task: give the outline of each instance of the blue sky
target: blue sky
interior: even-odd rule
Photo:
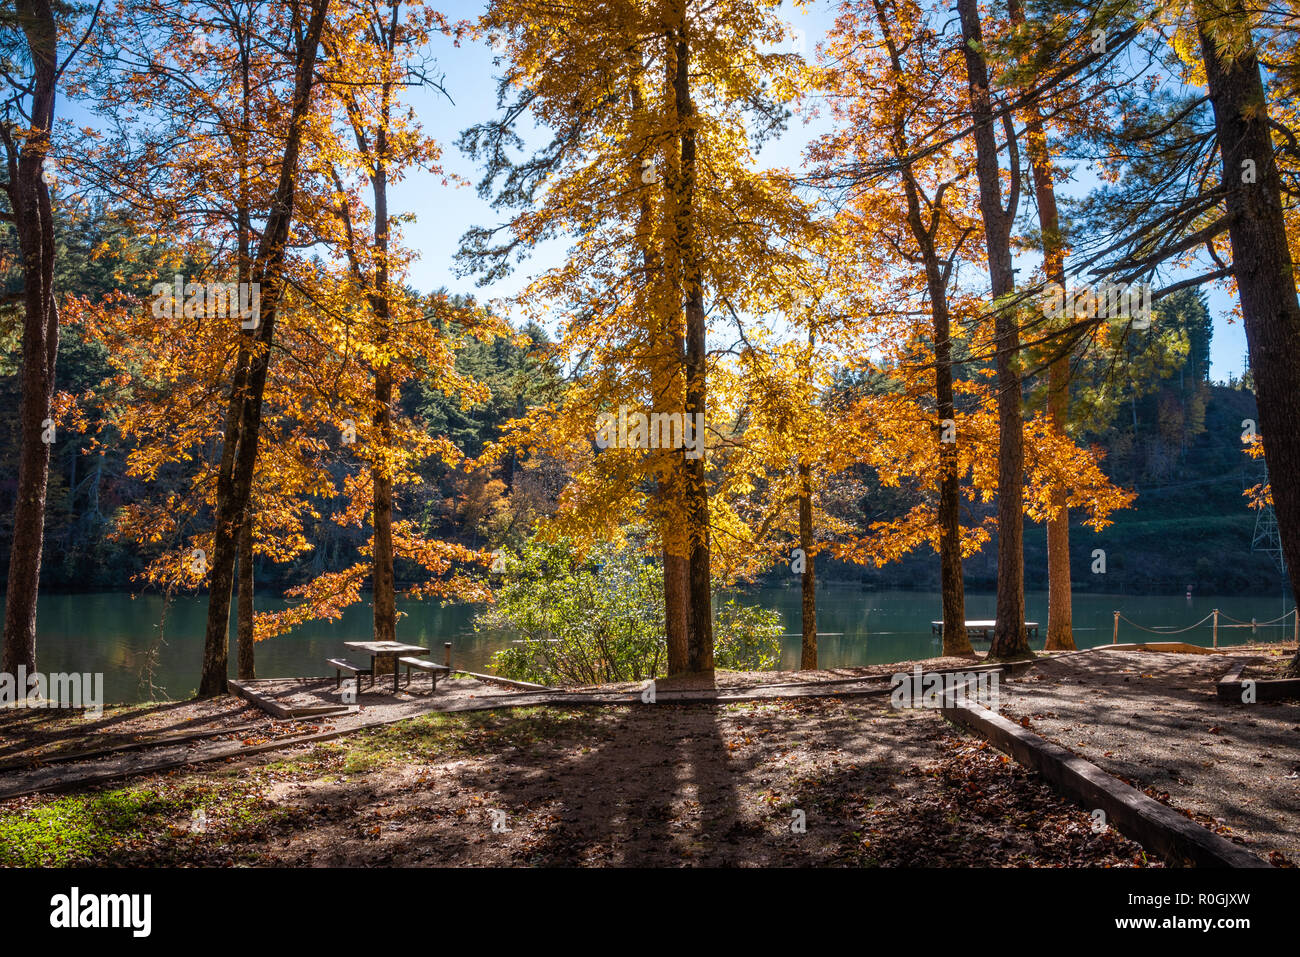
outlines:
[[[552,266],[564,252],[563,244],[557,242],[521,265],[510,276],[488,287],[475,288],[473,277],[457,278],[453,261],[462,234],[471,226],[497,225],[504,217],[478,196],[473,187],[443,188],[439,179],[419,173],[406,180],[393,192],[394,208],[413,211],[418,220],[404,228],[405,244],[421,254],[411,271],[412,285],[426,290],[445,285],[451,291],[475,292],[481,299],[512,294],[525,285],[530,275]],[[443,168],[476,184],[482,171],[454,146],[461,131],[496,114],[496,84],[491,50],[485,43],[465,42],[458,48],[443,38],[434,47],[445,86],[454,103],[435,91],[415,90],[410,98],[427,132],[444,145]],[[760,157],[764,165],[798,167],[803,146],[817,133],[795,119],[781,140],[767,144]],[[807,11],[788,10],[787,17],[793,26],[807,33],[805,51],[809,54],[830,25],[832,5],[824,2]],[[460,2],[443,7],[449,18],[474,19],[482,9],[482,4]]]
[[[418,219],[405,227],[406,245],[419,251],[420,258],[412,265],[411,282],[418,288],[433,289],[444,285],[452,291],[472,291],[482,298],[512,294],[524,284],[530,274],[549,267],[563,254],[563,245],[557,242],[522,264],[510,276],[488,288],[474,289],[472,279],[455,276],[453,260],[461,236],[470,226],[500,223],[502,217],[477,195],[472,186],[445,189],[437,179],[420,173],[403,182],[394,194],[395,208],[414,212]],[[418,90],[411,98],[427,130],[444,145],[444,166],[476,184],[481,171],[453,145],[460,131],[496,113],[493,53],[484,43],[465,42],[459,49],[442,40],[434,50],[454,105],[438,94]],[[1229,321],[1234,298],[1220,291],[1211,291],[1210,303],[1215,322],[1212,349],[1212,379],[1219,380],[1241,375],[1246,344],[1240,321]],[[802,148],[816,133],[796,119],[782,139],[767,146],[759,158],[766,165],[798,167]],[[834,3],[819,2],[800,12],[787,5],[787,19],[806,34],[805,51],[810,55],[833,22]],[[472,19],[483,8],[479,2],[453,3],[444,10],[450,17]],[[1084,184],[1093,178],[1080,169],[1075,180]]]
[[[471,185],[443,187],[440,177],[418,172],[393,187],[391,208],[394,213],[413,213],[416,220],[403,226],[404,245],[418,253],[409,277],[413,286],[426,291],[444,287],[454,292],[472,292],[483,300],[514,293],[528,281],[529,276],[554,265],[565,252],[562,241],[547,245],[508,276],[489,287],[477,288],[472,277],[457,277],[453,259],[463,234],[472,226],[496,225],[502,218],[472,188],[482,173],[454,144],[462,131],[496,113],[496,90],[492,50],[484,43],[467,41],[457,48],[449,39],[439,38],[432,49],[452,102],[434,90],[414,89],[409,97],[427,132],[442,144],[444,169],[468,180]],[[1246,346],[1240,323],[1227,321],[1234,300],[1222,292],[1211,292],[1210,301],[1215,320],[1212,350],[1212,379],[1221,380],[1241,374]],[[783,138],[768,144],[758,158],[765,165],[799,167],[801,150],[826,125],[824,119],[813,129],[796,118]],[[804,32],[804,53],[810,56],[833,22],[835,4],[827,0],[810,4],[805,10],[795,10],[786,0],[786,15],[792,26]],[[482,9],[481,2],[453,2],[442,8],[450,19],[474,19]],[[72,103],[67,110],[74,120],[84,121],[89,118]],[[1083,185],[1093,179],[1082,169],[1075,180]]]

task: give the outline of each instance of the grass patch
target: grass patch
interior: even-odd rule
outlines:
[[[257,843],[286,816],[284,811],[262,797],[258,785],[249,778],[232,781],[194,780],[183,783],[168,778],[90,793],[24,799],[0,812],[0,866],[31,867],[145,865],[161,861],[205,863],[205,854],[220,848],[223,857],[242,844],[255,851]]]
[[[21,867],[62,866],[90,860],[140,839],[159,818],[173,816],[185,807],[177,800],[143,788],[124,788],[94,794],[59,797],[0,817],[0,865]]]

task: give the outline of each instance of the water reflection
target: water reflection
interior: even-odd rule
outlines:
[[[168,609],[162,641],[157,640],[164,604],[159,596],[96,593],[41,596],[38,612],[38,664],[44,672],[75,671],[104,672],[107,702],[148,700],[150,674],[158,697],[187,697],[197,688],[206,612],[206,597],[176,598]],[[864,591],[857,585],[831,584],[818,590],[819,661],[823,667],[843,667],[906,660],[939,654],[939,641],[930,632],[930,621],[941,614],[938,593],[905,591]],[[1076,595],[1074,606],[1075,639],[1081,648],[1111,642],[1114,610],[1147,627],[1190,625],[1217,607],[1233,618],[1267,620],[1283,615],[1292,605],[1267,596],[1193,597],[1177,596],[1134,596]],[[511,639],[507,633],[475,634],[471,623],[478,606],[399,601],[399,609],[407,615],[398,624],[398,638],[426,646],[441,661],[444,642],[451,642],[455,665],[471,671],[489,671],[491,655]],[[257,669],[261,678],[325,674],[324,658],[338,654],[346,640],[363,640],[371,634],[371,608],[366,603],[346,609],[340,621],[316,623],[257,645]],[[799,663],[800,591],[793,587],[763,589],[742,595],[741,600],[780,610],[785,623],[782,668],[794,669]],[[1230,628],[1224,619],[1219,636],[1221,645],[1291,637],[1291,620],[1283,626]],[[991,619],[996,615],[994,594],[967,594],[966,608],[969,619]],[[1027,593],[1028,616],[1047,628],[1047,593]],[[1208,646],[1212,641],[1210,624],[1172,638]],[[1119,641],[1162,640],[1121,622]],[[270,610],[284,605],[260,601],[259,609]]]

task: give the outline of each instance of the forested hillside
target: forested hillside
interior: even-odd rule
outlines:
[[[1116,382],[1072,396],[1080,440],[1104,450],[1103,469],[1114,482],[1138,493],[1132,508],[1113,513],[1114,524],[1098,534],[1076,522],[1070,545],[1076,588],[1095,591],[1252,591],[1276,593],[1283,577],[1272,556],[1250,550],[1257,519],[1242,490],[1263,480],[1262,465],[1243,453],[1243,421],[1257,418],[1249,381],[1212,384],[1209,378],[1210,319],[1202,297],[1188,290],[1156,306],[1156,326],[1177,334],[1175,348],[1160,360],[1124,370],[1143,381]],[[422,422],[431,436],[447,436],[467,458],[454,468],[431,456],[419,467],[419,481],[400,490],[398,510],[428,534],[476,548],[520,545],[538,518],[549,514],[568,477],[561,463],[538,454],[522,461],[514,446],[478,461],[508,421],[563,394],[564,376],[550,359],[547,332],[532,325],[517,337],[467,343],[456,356],[457,370],[491,389],[491,399],[468,407],[419,380],[401,398],[402,412]],[[115,388],[104,348],[71,322],[61,337],[57,389],[76,400],[62,420],[53,446],[43,583],[54,589],[136,589],[139,574],[156,552],[115,534],[119,508],[142,494],[145,486],[125,473],[127,447],[102,413]],[[62,293],[95,301],[134,291],[123,283],[131,244],[102,212],[84,210],[60,220]],[[280,590],[351,563],[366,538],[362,529],[318,518],[304,530],[313,547],[294,561],[257,563],[258,586]],[[921,499],[921,491],[882,487],[870,466],[860,465],[834,477],[825,492],[828,511],[859,527],[896,518]],[[6,310],[0,399],[5,427],[0,433],[0,561],[6,561],[15,469],[18,391],[15,311]],[[923,547],[879,568],[823,557],[823,578],[863,582],[872,587],[938,588],[940,567],[932,550]],[[1043,526],[1028,524],[1025,544],[1028,588],[1047,587]],[[995,539],[964,563],[970,587],[993,589],[996,580]],[[181,488],[192,475],[178,462],[152,495]],[[990,505],[967,500],[973,523],[993,512]],[[1096,547],[1106,550],[1106,574],[1090,572]],[[785,579],[789,568],[780,563],[763,575],[769,582]]]

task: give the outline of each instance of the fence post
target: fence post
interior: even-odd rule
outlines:
[[[1113,631],[1112,644],[1117,644],[1117,639],[1118,627],[1119,623],[1120,611],[1116,610],[1114,612],[1114,627]]]
[[[444,642],[444,664],[449,669],[451,668],[452,658],[452,642]]]
[[[1216,607],[1212,612],[1213,616],[1213,647],[1217,649],[1218,625],[1218,621],[1219,611]]]

